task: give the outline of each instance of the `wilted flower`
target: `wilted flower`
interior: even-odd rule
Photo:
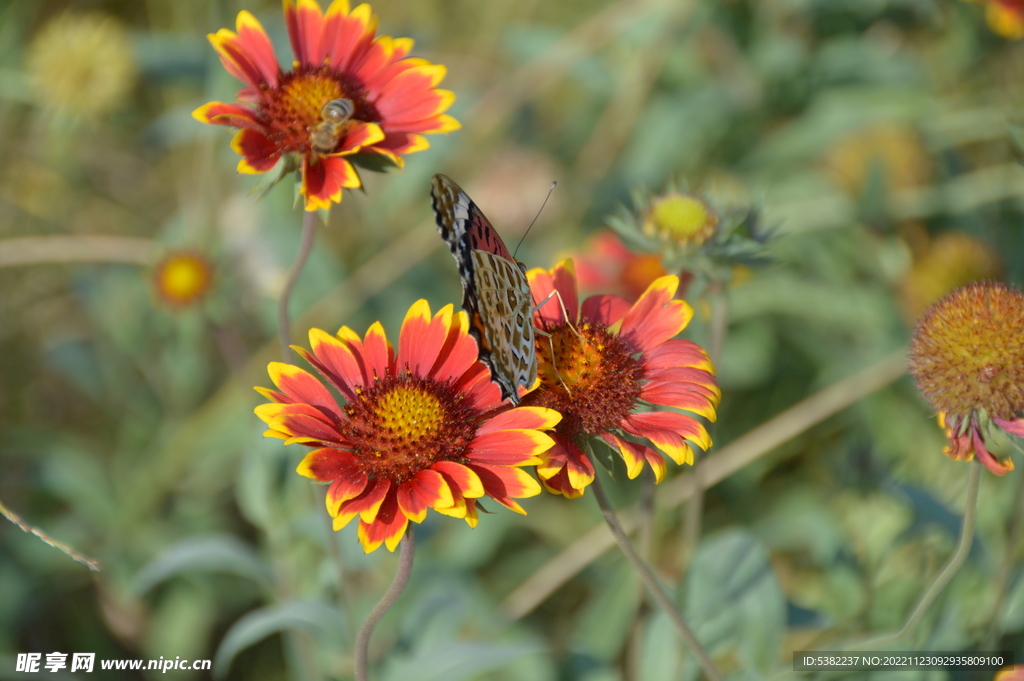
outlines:
[[[256,389],[273,403],[257,406],[256,413],[271,427],[265,434],[314,448],[298,467],[299,474],[330,485],[325,500],[337,531],[359,516],[359,539],[368,553],[384,543],[393,552],[410,521],[421,523],[429,508],[477,526],[477,499],[487,496],[516,512],[525,513],[515,499],[538,495],[541,487],[520,467],[540,463],[539,454],[552,446],[552,440],[545,432],[560,421],[557,411],[529,406],[503,410],[500,391],[477,356],[477,343],[468,333],[468,317],[448,304],[432,317],[428,303],[421,299],[409,309],[401,330],[397,355],[388,343],[379,321],[371,326],[363,339],[345,326],[334,336],[315,328],[309,334],[312,352],[295,348],[345,400],[342,407],[318,378],[295,366],[274,362],[268,368],[278,390]]]
[[[237,33],[224,28],[208,37],[228,71],[248,86],[238,93],[239,104],[212,102],[196,110],[192,115],[202,122],[239,128],[231,146],[241,157],[239,173],[264,173],[277,166],[282,175],[299,166],[306,210],[324,209],[341,200],[343,189],[362,186],[353,164],[357,161],[370,168],[403,164],[402,155],[428,148],[424,134],[448,132],[459,128],[459,123],[445,112],[455,99],[453,92],[435,88],[447,72],[445,67],[407,56],[413,46],[412,39],[376,35],[377,19],[367,3],[350,10],[346,0],[335,0],[325,14],[315,0],[284,0],[285,19],[295,59],[293,70],[284,73],[278,65],[270,39],[254,16],[244,10],[237,17]]]
[[[1024,328],[1024,294],[998,283],[977,283],[962,287],[942,298],[929,309],[916,327],[910,346],[910,371],[919,390],[936,412],[949,440],[945,452],[956,460],[969,460],[975,457],[993,473],[1003,475],[1014,468],[1011,460],[998,461],[988,450],[987,440],[998,430],[1024,438]]]
[[[572,261],[565,260],[550,271],[535,269],[528,273],[535,305],[547,300],[535,313],[535,325],[550,336],[537,336],[540,387],[523,397],[523,404],[547,407],[562,413],[562,420],[553,433],[555,444],[542,455],[543,461],[536,469],[541,482],[549,491],[572,498],[581,496],[596,474],[586,452],[591,438],[599,438],[621,455],[629,477],[634,479],[648,463],[659,482],[667,472],[663,455],[645,443],[649,441],[680,465],[694,462],[690,442],[706,450],[712,442],[704,426],[696,418],[674,411],[642,411],[648,404],[684,409],[714,421],[720,394],[707,353],[691,341],[674,338],[692,318],[692,309],[686,302],[673,299],[679,282],[676,276],[664,276],[653,282],[635,304],[613,295],[590,296],[580,307]],[[567,320],[561,303],[552,293],[556,291],[568,314]]]
[[[198,302],[210,291],[213,281],[213,266],[206,257],[196,251],[176,251],[168,254],[159,261],[155,268],[153,277],[154,287],[159,299],[169,306],[177,308],[183,308]]]
[[[927,184],[931,177],[932,162],[918,134],[911,128],[902,124],[890,122],[881,122],[862,127],[840,138],[826,153],[825,165],[834,182],[840,187],[855,196],[861,195],[872,181],[884,181],[886,189],[909,189]]]
[[[112,110],[122,103],[136,80],[137,70],[128,33],[115,18],[94,13],[83,14],[67,12],[48,22],[27,46],[25,65],[35,99],[46,109],[59,112],[73,118],[93,119]]]

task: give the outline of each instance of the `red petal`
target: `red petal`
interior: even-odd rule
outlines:
[[[300,475],[323,482],[333,481],[343,477],[347,478],[362,473],[359,462],[350,452],[328,448],[319,448],[308,453],[296,469]]]
[[[318,66],[323,63],[323,55],[320,47],[323,16],[320,6],[312,0],[298,0],[297,8],[292,0],[284,0],[284,11],[289,37],[293,51],[298,61],[303,65]]]
[[[366,490],[369,480],[364,471],[358,470],[348,475],[335,479],[329,487],[325,499],[328,512],[332,517],[337,517],[341,506],[344,502],[359,496]]]
[[[483,496],[485,492],[482,482],[476,472],[465,465],[448,461],[441,461],[433,464],[430,469],[436,471],[443,476],[453,495],[469,498],[477,498]]]
[[[384,330],[380,322],[376,322],[370,326],[365,335],[363,343],[363,359],[371,376],[377,379],[387,376],[392,363],[392,351],[387,341]]]
[[[451,321],[444,344],[439,351],[435,364],[431,369],[429,375],[440,381],[445,381],[451,379],[461,379],[477,360],[478,354],[478,347],[474,338],[467,333],[468,322],[466,313],[461,311],[451,316]]]
[[[683,384],[675,382],[654,381],[643,386],[640,398],[652,404],[667,406],[691,411],[712,421],[716,421],[716,412],[717,396],[705,394],[711,391],[691,384]]]
[[[273,168],[281,157],[281,149],[259,130],[247,128],[239,131],[232,140],[231,146],[236,153],[243,157],[238,166],[239,172],[250,174],[263,173]]]
[[[358,122],[349,129],[341,143],[340,147],[336,153],[341,154],[347,154],[359,151],[361,148],[371,146],[384,139],[384,134],[380,127],[374,123]]]
[[[454,307],[448,304],[438,312],[436,316],[431,317],[429,303],[422,298],[410,307],[401,327],[397,360],[397,371],[403,371],[408,367],[415,376],[426,377],[437,360],[446,339],[451,322]]]
[[[980,463],[997,476],[1002,476],[1015,469],[1012,459],[1008,458],[1001,462],[996,459],[987,449],[979,431],[975,427],[972,431],[973,446],[975,453]]]
[[[1024,418],[1011,419],[1007,420],[998,418],[991,419],[1002,429],[1007,432],[1018,437],[1024,438]]]
[[[392,553],[400,542],[408,525],[408,519],[398,506],[394,495],[389,495],[377,513],[376,518],[370,523],[361,520],[358,531],[358,537],[363,546],[366,553],[374,552],[383,542]]]
[[[643,362],[647,370],[677,367],[689,367],[704,370],[714,375],[714,368],[705,350],[691,341],[683,339],[671,339],[649,351],[643,355]]]
[[[616,295],[607,294],[591,296],[586,299],[582,305],[581,318],[585,320],[599,322],[607,326],[611,326],[625,317],[632,306],[630,302]]]
[[[547,430],[553,428],[561,419],[561,415],[554,410],[538,407],[518,407],[504,412],[495,416],[484,423],[477,430],[477,435],[496,432],[508,429],[526,429]]]
[[[593,482],[595,474],[594,467],[588,456],[577,446],[573,440],[562,435],[553,434],[554,446],[542,455],[543,463],[535,468],[541,481],[553,479],[560,476],[565,476],[565,484],[555,484],[560,493],[566,494],[566,485],[570,489],[579,492],[567,496],[575,498],[581,495],[584,488]]]
[[[397,492],[397,500],[400,508],[407,517],[415,522],[422,522],[426,515],[428,508],[443,507],[450,507],[454,502],[453,496],[444,478],[439,472],[428,469],[420,472],[411,480],[401,485]]]
[[[221,60],[222,64],[228,72],[254,90],[259,91],[265,78],[260,68],[249,54],[246,46],[235,33],[227,29],[221,29],[215,34],[209,34],[208,38]]]
[[[241,128],[250,128],[262,131],[265,127],[255,120],[253,109],[240,105],[218,102],[211,102],[198,108],[192,112],[192,116],[197,120],[204,123]]]
[[[622,322],[620,337],[635,349],[642,352],[655,347],[676,335],[686,326],[693,314],[692,308],[685,301],[673,300],[678,284],[678,277],[669,275],[655,280],[633,306]]]
[[[492,465],[515,466],[539,463],[537,456],[551,447],[553,443],[549,436],[537,430],[503,430],[497,432],[478,434],[471,443],[468,458],[474,463],[486,463]]]
[[[371,482],[360,496],[346,501],[340,506],[338,518],[345,518],[344,522],[358,514],[365,523],[373,522],[381,505],[391,488],[391,481],[386,478],[377,478]]]
[[[329,208],[332,203],[339,203],[342,199],[343,188],[360,187],[359,176],[349,162],[342,157],[336,156],[316,157],[312,158],[305,156],[302,165],[302,183],[300,191],[306,198],[305,210],[310,211]]]
[[[332,3],[325,18],[322,36],[322,50],[330,65],[336,70],[343,71],[347,69],[352,58],[363,52],[372,41],[376,28],[376,21],[369,6],[365,4],[358,6],[350,14],[342,3]]]
[[[268,366],[268,372],[275,385],[288,397],[288,401],[292,403],[306,403],[318,408],[326,416],[336,423],[341,421],[342,416],[341,411],[332,395],[313,375],[295,366],[278,362],[271,362]]]
[[[548,271],[541,268],[536,268],[529,271],[527,275],[533,300],[534,314],[534,325],[538,328],[547,329],[563,323],[565,319],[561,306],[555,298],[555,284],[553,275]]]
[[[238,43],[244,50],[264,81],[272,88],[277,88],[280,68],[270,39],[257,19],[250,13],[246,11],[241,11],[238,16],[236,22],[236,28],[238,35]]]
[[[540,493],[541,489],[537,482],[523,469],[503,466],[491,466],[484,464],[474,464],[469,467],[480,477],[487,495],[497,502],[518,513],[525,513],[521,506],[512,499],[531,497]]]
[[[312,354],[302,349],[298,350],[299,354],[322,374],[348,399],[355,399],[355,388],[364,385],[362,371],[350,348],[337,338],[328,334],[323,329],[310,329],[309,338]]]

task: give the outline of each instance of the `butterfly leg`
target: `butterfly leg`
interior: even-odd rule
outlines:
[[[557,362],[555,358],[555,352],[553,344],[553,338],[552,334],[543,329],[534,326],[533,329],[534,333],[546,337],[548,342],[551,354],[551,364],[557,377],[559,382],[569,395],[571,396],[572,392],[569,386],[562,377],[558,369]]]
[[[531,314],[539,310],[553,298],[557,299],[567,326],[581,340],[585,343],[591,342],[579,332],[570,320],[570,316],[568,312],[563,299],[557,289],[550,292],[545,298],[532,308]]]

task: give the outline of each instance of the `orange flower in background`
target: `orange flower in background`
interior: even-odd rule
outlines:
[[[552,438],[542,432],[558,424],[559,413],[545,408],[525,407],[503,410],[499,387],[491,381],[487,367],[477,360],[477,345],[468,330],[467,316],[447,305],[432,317],[427,301],[421,299],[409,309],[400,333],[397,355],[388,342],[379,321],[371,326],[363,339],[345,326],[334,336],[315,328],[309,334],[312,352],[295,348],[346,401],[341,407],[319,378],[295,366],[274,362],[268,368],[277,390],[256,388],[272,402],[256,407],[256,414],[270,426],[267,435],[314,448],[298,467],[299,474],[330,485],[325,500],[337,531],[359,516],[358,538],[368,553],[384,543],[392,552],[401,540],[409,521],[422,522],[428,509],[463,519],[474,528],[478,519],[477,499],[486,496],[518,513],[526,513],[514,499],[540,494],[540,486],[521,467],[541,463],[540,454],[552,446]]]
[[[292,70],[284,73],[278,65],[270,39],[253,14],[243,11],[237,17],[237,33],[224,28],[209,37],[226,70],[248,86],[238,93],[238,104],[211,102],[192,113],[201,122],[239,128],[231,146],[241,157],[238,172],[255,174],[269,171],[285,156],[301,168],[301,190],[307,211],[322,209],[342,200],[342,189],[361,187],[361,180],[351,161],[356,154],[375,154],[401,167],[403,155],[429,148],[424,133],[446,133],[461,127],[455,119],[444,113],[456,98],[452,92],[435,88],[447,72],[444,66],[407,56],[413,46],[412,39],[376,36],[377,19],[367,3],[350,10],[347,0],[334,0],[325,14],[315,0],[284,0],[284,14],[295,59]]]
[[[637,254],[627,248],[616,234],[610,231],[602,231],[589,238],[583,251],[574,256],[578,284],[582,290],[591,291],[604,290],[623,294],[633,301],[640,296],[654,280],[667,274],[659,254]]]
[[[159,261],[155,269],[153,279],[156,292],[161,301],[172,307],[181,308],[189,306],[199,301],[210,291],[213,281],[213,267],[210,261],[198,252],[190,251],[177,251],[169,254]]]
[[[997,672],[994,677],[994,681],[1024,681],[1024,665],[1016,665],[1014,666],[1004,668]]]
[[[535,305],[547,300],[535,313],[535,325],[551,336],[537,338],[540,387],[523,397],[523,404],[552,408],[563,415],[553,434],[555,445],[542,454],[543,463],[535,468],[543,485],[551,492],[575,499],[594,480],[595,470],[584,449],[588,438],[598,437],[622,456],[629,478],[636,478],[648,463],[660,483],[666,472],[665,457],[646,443],[651,443],[680,465],[694,462],[690,442],[706,450],[712,442],[704,426],[696,418],[674,411],[637,411],[648,405],[684,409],[714,421],[721,393],[714,378],[714,368],[705,351],[691,341],[674,338],[692,319],[693,309],[684,301],[673,299],[680,281],[673,275],[654,280],[634,304],[615,295],[591,296],[580,305],[572,260],[565,260],[550,271],[535,269],[528,273]],[[552,293],[557,292],[570,318],[563,315],[563,307]]]
[[[978,283],[959,288],[932,305],[916,327],[910,346],[910,370],[918,389],[936,412],[950,442],[944,452],[956,461],[976,458],[995,475],[1003,475],[1015,468],[1010,458],[1000,461],[989,451],[989,439],[998,431],[1024,438],[1024,293],[996,283]]]
[[[994,33],[1008,39],[1017,40],[1024,38],[1024,0],[988,0],[986,4],[986,19],[989,26]]]

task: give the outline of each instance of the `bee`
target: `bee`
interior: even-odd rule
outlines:
[[[332,153],[348,126],[347,125],[354,113],[354,103],[348,98],[338,98],[327,102],[323,107],[321,113],[321,121],[312,128],[310,134],[310,141],[313,151],[319,154],[328,154]]]

